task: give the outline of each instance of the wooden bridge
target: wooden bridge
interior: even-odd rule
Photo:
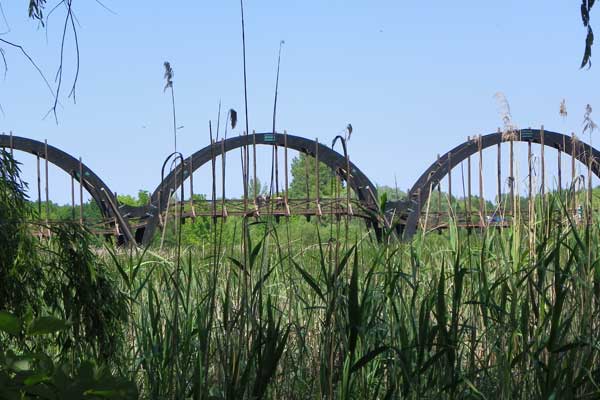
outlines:
[[[38,215],[42,215],[42,207],[49,216],[49,192],[48,163],[54,164],[70,176],[73,221],[85,225],[98,234],[116,236],[121,243],[149,243],[157,230],[163,228],[170,218],[192,219],[206,217],[214,220],[231,217],[254,218],[272,216],[276,219],[293,216],[342,218],[346,216],[364,219],[379,237],[383,228],[394,228],[398,237],[408,240],[419,230],[429,231],[446,229],[450,224],[469,229],[493,226],[500,228],[513,224],[512,214],[508,213],[499,220],[494,220],[493,210],[486,210],[483,189],[483,149],[497,147],[497,198],[514,202],[514,163],[513,146],[520,141],[528,147],[528,200],[530,205],[538,195],[545,198],[548,193],[545,183],[546,160],[543,149],[550,147],[558,151],[558,191],[564,188],[561,155],[571,157],[571,183],[576,181],[575,161],[582,163],[587,170],[586,218],[591,218],[591,177],[600,175],[600,152],[575,137],[547,131],[542,128],[496,133],[472,137],[442,156],[438,157],[413,185],[405,199],[387,202],[384,211],[380,209],[376,187],[362,171],[350,161],[344,138],[337,136],[329,148],[318,141],[283,133],[252,133],[214,142],[185,159],[178,153],[171,154],[165,163],[171,160],[172,170],[166,175],[162,174],[160,183],[151,195],[148,205],[133,207],[119,203],[116,195],[82,160],[43,142],[11,135],[0,135],[0,147],[10,150],[30,153],[37,157],[37,201]],[[273,147],[276,190],[271,198],[248,192],[250,176],[256,181],[256,147],[260,145]],[[313,161],[312,167],[307,163],[306,182],[310,173],[316,175],[316,187],[307,187],[307,198],[289,198],[288,175],[288,148],[309,156]],[[431,207],[431,196],[437,189],[439,202],[441,195],[441,183],[444,178],[448,185],[448,198],[453,200],[452,169],[467,163],[467,184],[462,214],[443,212],[440,205]],[[226,197],[226,186],[231,185],[226,176],[226,154],[236,149],[241,153],[244,194],[240,200]],[[344,195],[321,198],[319,184],[320,164],[325,164],[348,189]],[[211,166],[213,189],[209,199],[201,201],[194,199],[194,172],[204,166]],[[100,210],[103,219],[95,221],[84,220],[82,207],[84,191],[88,192]],[[541,187],[534,187],[532,180],[532,143],[540,144],[541,155]],[[508,143],[509,191],[503,191],[501,146]],[[277,156],[279,150],[283,153],[284,162],[283,181],[280,186]],[[507,210],[515,209],[515,203],[495,205]],[[42,222],[50,226],[59,222],[46,219]],[[341,144],[342,154],[333,149],[336,143]],[[220,182],[222,193],[216,193],[216,182]],[[189,199],[184,198],[184,186],[188,187]],[[221,167],[221,176],[216,176],[216,165]],[[77,191],[79,196],[79,213],[75,201]],[[569,208],[577,210],[574,198]],[[178,192],[179,203],[172,200]],[[42,200],[42,180],[45,196]],[[527,214],[521,211],[521,221]],[[475,180],[471,175],[475,168]]]

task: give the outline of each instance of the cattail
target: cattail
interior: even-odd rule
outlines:
[[[164,65],[165,71],[164,76],[166,83],[164,89],[165,92],[168,88],[173,88],[173,77],[174,73],[169,62],[165,60]]]
[[[170,63],[168,61],[164,61],[164,67],[165,71],[164,76],[166,82],[163,92],[170,88],[171,90],[172,109],[173,123],[174,147],[174,151],[177,152],[177,130],[180,128],[177,128],[176,115],[175,101],[173,83],[173,79],[174,73]]]
[[[346,128],[348,133],[348,135],[347,140],[351,140],[350,139],[353,129],[352,125],[349,123]]]
[[[499,111],[503,122],[504,128],[503,133],[508,136],[516,135],[517,128],[515,124],[513,123],[510,105],[504,94],[501,92],[497,92],[494,96],[498,104],[500,109]]]
[[[590,135],[597,127],[595,123],[591,118],[592,108],[590,104],[587,104],[585,110],[583,125],[584,125],[583,129],[583,133],[589,131]]]
[[[566,101],[567,100],[563,99],[560,104],[560,106],[559,113],[561,117],[566,118],[568,114],[567,112]]]
[[[231,129],[235,129],[235,128],[237,124],[237,113],[234,109],[230,109],[229,114],[230,114],[231,128]]]

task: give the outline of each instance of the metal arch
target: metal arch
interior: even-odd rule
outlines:
[[[186,159],[183,164],[175,169],[166,177],[152,194],[151,199],[151,210],[137,212],[144,212],[149,218],[143,233],[142,243],[146,244],[150,242],[158,224],[160,214],[165,211],[167,201],[159,205],[159,197],[166,198],[167,194],[173,193],[181,183],[176,178],[180,172],[181,167],[185,167],[184,174],[186,179],[189,175],[190,159],[192,163],[192,173],[216,157],[222,155],[222,145],[225,153],[244,146],[265,145],[284,147],[287,139],[287,147],[314,157],[317,144],[318,148],[319,161],[325,164],[339,175],[342,179],[346,180],[346,168],[347,162],[346,158],[330,148],[313,140],[288,134],[274,133],[257,133],[227,138],[225,142],[207,146]],[[363,172],[350,162],[350,185],[357,195],[360,201],[367,207],[376,208],[377,189]],[[374,218],[372,222],[376,227],[377,222]]]
[[[0,147],[4,148],[8,148],[29,153],[40,157],[57,166],[80,182],[86,190],[92,197],[98,206],[104,218],[117,218],[120,227],[125,236],[125,241],[131,241],[133,240],[127,223],[116,208],[117,202],[113,193],[105,183],[89,168],[85,164],[81,163],[83,178],[79,177],[80,161],[67,153],[53,146],[32,139],[16,136],[0,134]]]
[[[423,173],[410,190],[408,200],[403,202],[393,202],[386,210],[386,215],[394,214],[407,216],[406,223],[403,230],[403,239],[408,240],[414,235],[417,229],[421,210],[429,197],[431,188],[435,186],[456,166],[479,151],[479,141],[481,141],[481,148],[484,149],[505,142],[510,142],[509,138],[500,133],[494,133],[474,138],[459,145],[442,156]],[[569,155],[573,155],[573,146],[575,145],[575,158],[585,165],[589,165],[589,155],[590,145],[578,140],[573,143],[572,138],[563,134],[544,130],[544,145],[555,148]],[[522,129],[513,137],[513,141],[529,142],[541,144],[541,129]],[[600,178],[600,167],[598,162],[592,162],[592,172]],[[600,160],[600,152],[592,147],[592,160]]]

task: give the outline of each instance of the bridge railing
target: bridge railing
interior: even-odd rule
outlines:
[[[209,217],[214,218],[226,218],[230,216],[237,216],[246,217],[266,215],[280,216],[303,216],[307,217],[314,216],[354,216],[366,218],[370,216],[359,200],[343,198],[321,198],[317,201],[316,199],[285,199],[285,197],[270,197],[262,196],[252,201],[246,202],[242,199],[193,200],[188,200],[171,204],[168,208],[169,217],[180,214],[181,218]]]
[[[516,221],[520,221],[524,223],[530,222],[530,217],[536,218],[539,214],[535,213],[531,214],[529,208],[523,208],[516,214],[507,211],[487,213],[483,215],[478,211],[473,211],[469,212],[465,211],[436,211],[422,212],[419,222],[420,228],[426,231],[439,230],[445,229],[452,225],[463,228],[509,227]],[[587,213],[581,206],[576,208],[567,208],[566,212],[574,223],[578,224],[592,222],[586,217]],[[551,217],[557,221],[566,219],[565,210],[558,209],[552,213]],[[593,209],[591,214],[596,215],[600,209]]]

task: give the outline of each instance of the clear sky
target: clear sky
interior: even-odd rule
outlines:
[[[437,156],[465,140],[467,136],[494,132],[502,124],[494,94],[500,91],[509,99],[515,123],[521,128],[545,126],[548,130],[580,132],[585,103],[600,108],[599,69],[579,70],[585,36],[576,2],[539,0],[457,1],[300,1],[248,0],[245,5],[250,130],[270,131],[278,42],[285,40],[282,57],[277,129],[328,142],[350,122],[355,129],[350,144],[351,159],[376,183],[408,188]],[[53,100],[39,76],[19,53],[5,47],[8,69],[5,81],[0,82],[1,130],[42,140],[80,157],[117,192],[134,194],[139,189],[153,190],[158,183],[163,159],[172,149],[172,126],[169,94],[163,92],[163,60],[173,63],[175,90],[180,149],[186,156],[208,144],[208,120],[216,123],[218,102],[239,112],[240,122],[233,134],[241,132],[244,120],[240,10],[238,1],[102,1],[114,14],[93,1],[74,1],[82,62],[75,104],[66,97],[74,72],[73,36],[69,34],[65,49],[64,89],[58,114],[58,126],[51,117],[43,119]],[[49,20],[47,33],[27,18],[26,1],[1,2],[11,30],[1,37],[24,45],[52,82],[58,63],[64,8],[58,8]],[[53,190],[52,200],[67,202],[70,197],[68,190]],[[561,120],[557,109],[564,97],[570,117]],[[230,188],[240,193],[241,181],[232,173]],[[208,191],[208,174],[201,174],[198,185]],[[265,151],[260,170],[269,169]],[[600,18],[593,11],[592,22],[600,28]],[[51,179],[69,181],[53,172]],[[29,178],[34,167],[23,166]]]

